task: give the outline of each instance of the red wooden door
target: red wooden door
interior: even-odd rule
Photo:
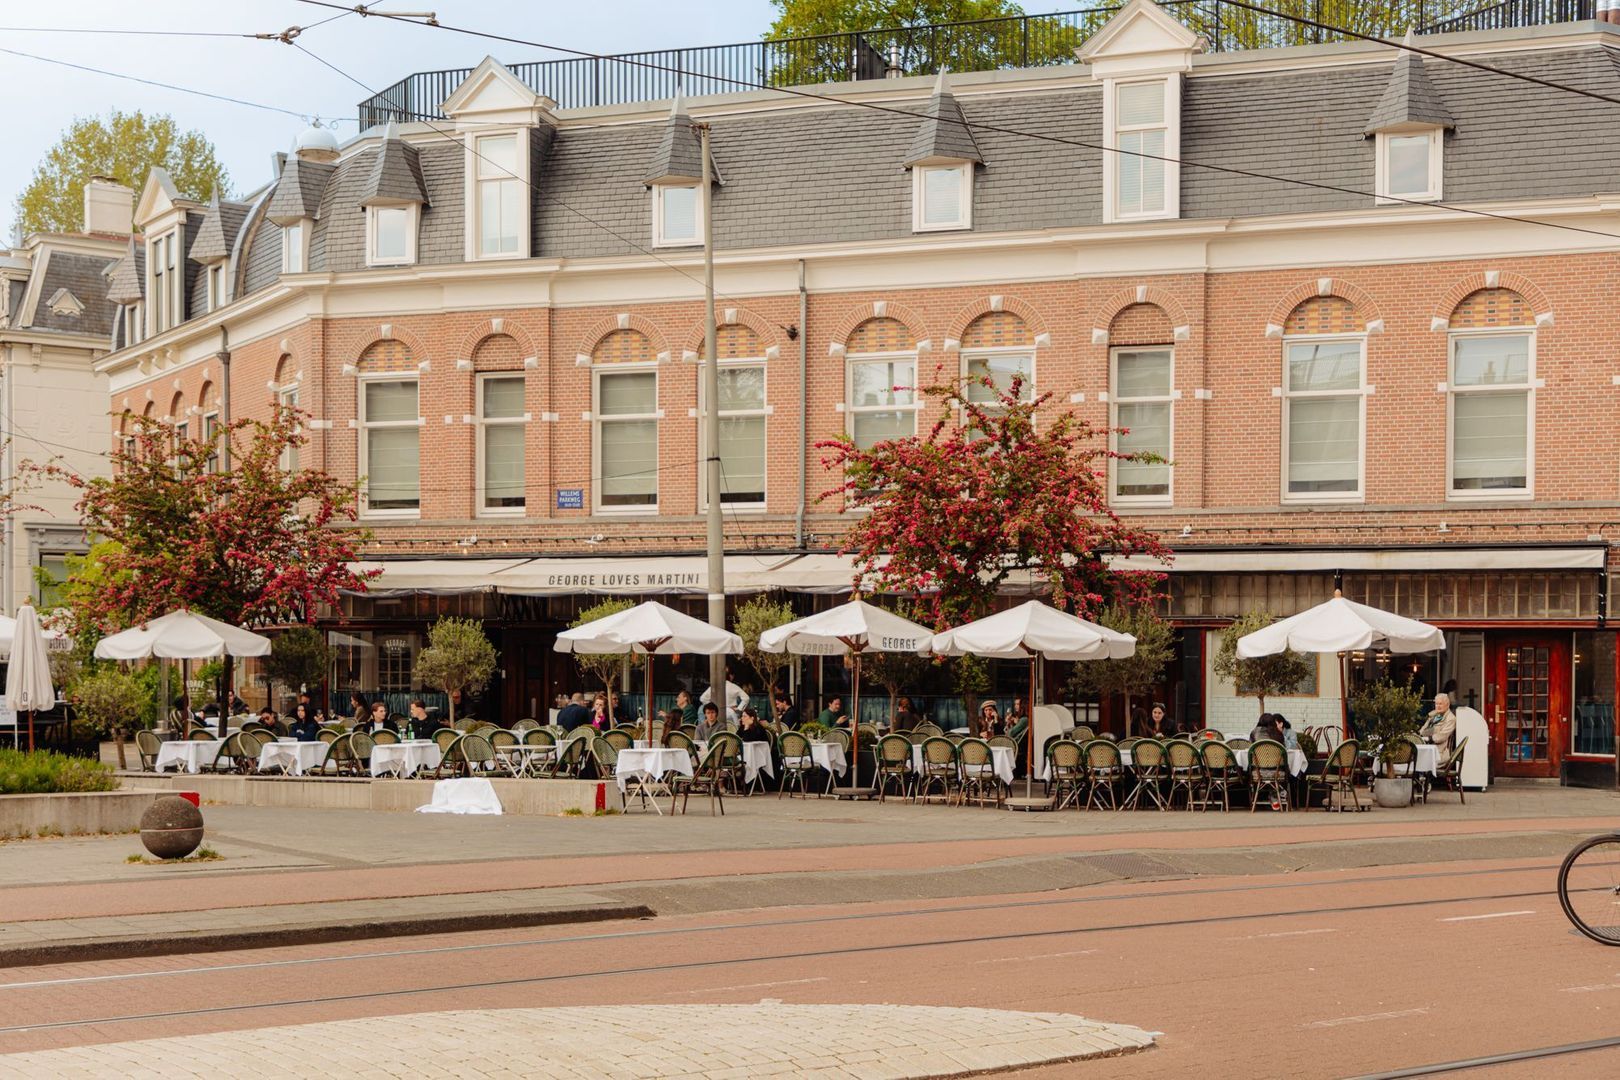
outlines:
[[[1488,719],[1492,729],[1492,761],[1497,775],[1520,777],[1556,777],[1566,748],[1570,690],[1569,641],[1568,635],[1538,634],[1503,635],[1492,642],[1490,661],[1491,681]]]

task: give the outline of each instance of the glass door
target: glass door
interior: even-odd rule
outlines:
[[[1492,642],[1493,678],[1491,693],[1492,758],[1499,774],[1507,776],[1557,777],[1568,725],[1569,656],[1567,635],[1517,635]]]

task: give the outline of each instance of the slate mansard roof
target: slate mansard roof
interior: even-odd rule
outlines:
[[[1443,192],[1452,203],[1582,197],[1613,190],[1620,172],[1620,106],[1414,54],[1354,44],[1246,54],[1264,65],[1228,55],[1200,58],[1182,84],[1180,214],[1183,221],[1373,209],[1376,131],[1407,123],[1445,127]],[[909,164],[931,161],[974,161],[973,234],[1033,231],[1103,225],[1103,90],[1081,65],[1025,72],[979,73],[937,81],[871,84],[856,92],[884,108],[755,93],[702,99],[718,169],[713,222],[717,248],[730,251],[900,239],[913,236]],[[367,202],[419,201],[418,265],[459,264],[465,252],[466,153],[439,128],[406,124],[403,140],[393,129],[368,132],[333,164],[288,157],[272,187],[252,205],[220,202],[201,220],[192,262],[230,252],[240,298],[273,285],[280,276],[280,221],[310,219],[310,272],[364,271]],[[579,111],[531,128],[530,256],[574,259],[639,255],[651,245],[651,183],[697,175],[702,165],[684,104],[662,109]],[[1494,67],[1620,97],[1620,55],[1581,26],[1543,35],[1530,50],[1511,31],[1475,35],[1504,47],[1473,54]],[[115,297],[139,287],[138,264],[126,259],[112,276]],[[1257,172],[1319,185],[1255,178]]]

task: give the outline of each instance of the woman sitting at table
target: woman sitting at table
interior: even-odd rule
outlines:
[[[605,694],[598,692],[593,698],[591,709],[591,724],[600,731],[606,731],[612,727],[608,714],[607,700]]]
[[[1006,729],[1006,723],[999,713],[997,707],[993,701],[986,700],[982,704],[980,709],[978,727],[978,734],[980,738],[987,739],[995,737],[1004,733]]]
[[[771,743],[772,735],[760,720],[756,709],[751,705],[743,708],[740,717],[739,735],[743,742],[762,742]]]
[[[1252,742],[1267,740],[1282,741],[1282,732],[1275,716],[1270,713],[1263,713],[1259,719],[1255,727],[1250,733],[1249,737]]]
[[[897,706],[891,727],[892,731],[896,733],[908,733],[922,721],[921,717],[915,712],[912,700],[908,697],[903,696],[898,699]]]
[[[310,713],[307,705],[300,704],[295,707],[293,720],[289,727],[289,734],[301,742],[312,742],[317,741],[321,727]]]
[[[1291,750],[1300,750],[1297,734],[1293,731],[1289,722],[1280,714],[1272,714],[1272,718],[1279,731],[1280,740],[1284,743],[1285,748]]]

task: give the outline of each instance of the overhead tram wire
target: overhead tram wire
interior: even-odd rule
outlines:
[[[1443,210],[1469,216],[1548,228],[1620,241],[1619,233],[1462,206],[1453,203],[1380,195],[1373,191],[1194,160],[1125,149],[1092,142],[980,122],[950,120],[968,131],[994,133],[1172,164],[1254,180],[1266,181],[1395,203]],[[381,12],[365,11],[369,15],[469,36],[635,67],[733,85],[741,89],[765,90],[829,104],[850,106],[902,116],[916,122],[921,114],[909,109],[856,100],[711,73],[702,73],[642,60],[635,60],[439,22],[430,24]],[[357,10],[326,0],[298,0],[302,3],[335,10]],[[1620,100],[1550,83],[1544,80],[1533,81],[1619,104]],[[1519,76],[1483,65],[1475,65],[1510,78]]]

